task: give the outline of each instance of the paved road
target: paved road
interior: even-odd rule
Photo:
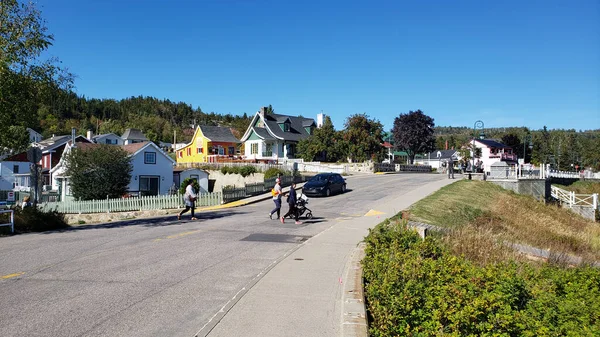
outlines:
[[[267,215],[273,204],[267,201],[236,208],[199,214],[199,221],[173,221],[173,217],[138,220],[101,225],[84,225],[68,231],[25,235],[0,239],[0,309],[0,336],[192,336],[206,326],[219,311],[240,296],[285,256],[297,248],[300,243],[328,229],[334,222],[363,216],[383,201],[417,189],[425,183],[442,179],[441,175],[400,174],[348,177],[348,193],[327,198],[311,198],[309,205],[316,218],[295,226],[291,220],[285,224],[269,219]]]

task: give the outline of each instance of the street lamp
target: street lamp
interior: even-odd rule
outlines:
[[[480,120],[477,120],[474,124],[473,134],[472,155],[472,166],[471,170],[473,170],[475,166],[474,157],[475,159],[475,151],[476,149],[475,144],[475,140],[477,136],[477,129],[481,130],[480,131],[479,136],[480,139],[484,139],[484,135],[483,131],[484,127],[484,123]]]

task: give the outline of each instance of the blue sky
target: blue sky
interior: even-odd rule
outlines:
[[[272,104],[277,113],[314,117],[321,111],[332,117],[335,127],[341,129],[347,115],[366,113],[382,122],[387,130],[399,114],[418,109],[435,119],[436,126],[472,126],[476,120],[482,120],[486,127],[524,126],[537,129],[546,125],[550,128],[600,129],[600,0],[490,1],[357,1],[215,0],[209,1],[109,0],[95,1],[39,0],[38,5],[56,42],[49,52],[78,76],[75,85],[78,94],[96,98],[120,98],[142,95],[186,102],[207,112],[242,114],[253,114],[262,106]]]

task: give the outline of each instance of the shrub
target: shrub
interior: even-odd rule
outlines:
[[[28,207],[24,209],[18,208],[14,210],[14,222],[15,233],[41,232],[46,231],[68,228],[69,226],[66,222],[63,214],[53,211],[43,211],[34,207]]]
[[[597,315],[600,310],[600,272],[597,268],[581,267],[564,269],[549,265],[538,266],[515,262],[491,263],[487,265],[479,266],[464,258],[452,254],[440,240],[429,237],[422,241],[415,231],[407,229],[405,225],[387,221],[372,229],[366,239],[365,257],[363,263],[367,309],[371,319],[369,330],[371,336],[473,336],[477,335],[534,336],[547,335],[600,336],[600,322]]]
[[[264,179],[274,178],[275,177],[282,176],[286,175],[286,171],[283,170],[278,168],[273,167],[268,169],[267,169],[264,174]]]
[[[185,178],[181,184],[179,190],[179,194],[185,194],[186,188],[192,178]],[[194,179],[193,187],[196,193],[198,193],[198,191],[200,191],[199,183]]]
[[[246,166],[244,166],[239,169],[239,174],[240,174],[244,177],[248,176],[257,172],[257,170],[254,166],[248,165]]]

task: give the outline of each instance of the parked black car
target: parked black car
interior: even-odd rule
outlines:
[[[302,190],[302,193],[309,196],[319,195],[324,196],[329,196],[335,193],[342,193],[346,192],[346,182],[344,178],[338,173],[319,173],[310,179],[304,186]]]

